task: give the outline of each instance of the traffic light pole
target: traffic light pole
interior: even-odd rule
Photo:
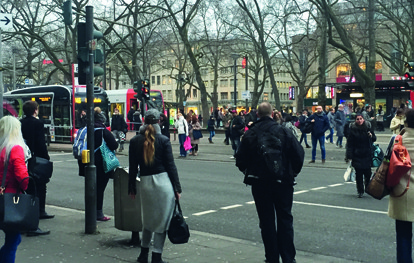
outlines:
[[[89,62],[88,70],[86,73],[87,106],[87,144],[90,155],[90,161],[85,168],[85,234],[92,234],[96,233],[97,208],[96,171],[94,152],[95,147],[94,142],[94,65],[94,54],[91,46],[91,42],[93,39],[93,6],[86,6],[86,38],[88,50]]]

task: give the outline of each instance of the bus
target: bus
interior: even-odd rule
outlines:
[[[127,114],[132,106],[135,110],[140,108],[140,102],[133,96],[137,93],[132,89],[121,89],[119,90],[108,90],[106,91],[108,98],[110,102],[110,112],[113,113],[114,109],[118,107],[120,114],[124,116],[126,122],[129,124],[129,120],[127,118]],[[157,90],[150,90],[150,99],[147,103],[147,108],[156,108],[161,113],[167,115],[165,111],[165,106],[163,96],[161,91]]]
[[[77,131],[80,127],[80,118],[81,110],[87,110],[86,87],[80,86],[75,88],[75,93],[73,94],[72,86],[56,85],[48,85],[46,86],[36,86],[19,89],[4,93],[3,98],[3,116],[10,115],[20,118],[24,115],[22,107],[23,103],[30,100],[35,101],[39,104],[39,119],[43,121],[50,142],[63,143],[71,143]],[[106,116],[107,120],[106,126],[110,125],[108,116],[109,104],[108,98],[106,93],[101,87],[94,87],[94,107],[100,107]]]

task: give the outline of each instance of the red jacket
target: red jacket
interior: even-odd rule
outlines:
[[[16,193],[20,188],[20,192],[26,190],[29,182],[27,167],[25,161],[25,156],[23,148],[17,145],[11,149],[9,159],[7,171],[7,175],[5,185],[6,186],[5,193]],[[4,147],[1,152],[0,157],[0,186],[2,181],[4,171],[4,167],[5,153],[6,151]]]

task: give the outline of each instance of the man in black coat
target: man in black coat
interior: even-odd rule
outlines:
[[[259,105],[258,112],[259,120],[253,124],[250,128],[244,135],[239,148],[236,154],[236,167],[245,174],[245,178],[244,182],[252,186],[252,193],[255,203],[260,223],[261,233],[265,251],[266,262],[273,263],[279,262],[279,256],[284,263],[291,263],[296,262],[295,259],[296,252],[294,244],[293,217],[291,211],[292,209],[295,178],[301,170],[304,159],[304,151],[298,141],[289,129],[278,124],[272,117],[272,107],[269,103],[265,102]],[[278,175],[272,174],[268,167],[268,162],[266,162],[263,154],[259,150],[259,138],[276,136],[280,141],[281,165],[279,164],[280,169]]]
[[[133,130],[133,125],[134,119],[133,121],[133,116],[135,112],[135,110],[133,106],[131,106],[131,107],[127,114],[127,118],[130,124],[130,130]]]
[[[238,115],[236,110],[232,110],[232,118],[231,122],[229,126],[230,133],[230,137],[232,144],[232,148],[234,151],[234,155],[230,158],[234,158],[240,144],[240,137],[244,134],[242,134],[241,130],[245,128],[245,125],[243,119]]]
[[[21,128],[23,137],[30,150],[32,154],[32,159],[34,155],[35,156],[50,160],[50,159],[46,145],[44,129],[44,125],[42,121],[37,118],[39,109],[38,108],[38,103],[35,101],[28,101],[23,104],[23,111],[26,117],[21,120]],[[46,213],[45,209],[46,191],[46,185],[49,181],[40,180],[35,177],[33,177],[36,186],[34,186],[32,181],[30,181],[27,191],[30,194],[37,194],[39,201],[39,219],[49,219],[54,217],[54,215],[50,215]],[[51,231],[43,231],[39,229],[35,231],[29,232],[27,234],[32,236],[49,234]],[[30,166],[29,169],[30,172]]]

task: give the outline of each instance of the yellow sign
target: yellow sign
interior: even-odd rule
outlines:
[[[50,101],[51,98],[49,97],[39,97],[39,100],[43,102],[47,102]]]
[[[80,98],[75,98],[75,102],[76,104],[80,104],[82,101],[82,99]]]

